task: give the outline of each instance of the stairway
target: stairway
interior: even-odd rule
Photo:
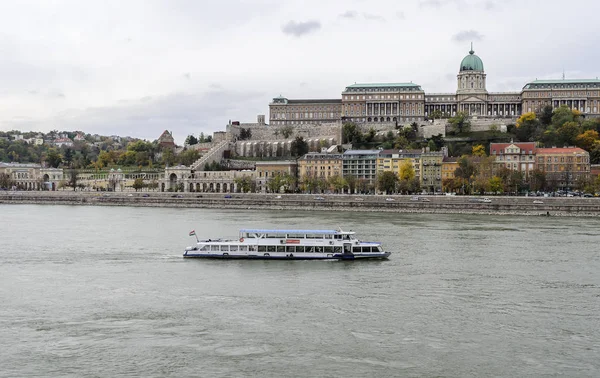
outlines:
[[[190,166],[192,170],[198,171],[202,171],[207,163],[210,164],[215,161],[220,162],[223,156],[223,152],[229,148],[229,141],[223,141],[218,144],[210,149],[209,151],[196,161]]]

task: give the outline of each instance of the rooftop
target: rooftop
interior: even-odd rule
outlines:
[[[587,153],[587,151],[577,147],[564,147],[560,148],[554,147],[552,148],[538,148],[537,151],[538,154],[549,154],[562,153],[562,154],[569,153],[567,154],[574,153],[572,154],[579,153]]]
[[[412,83],[364,83],[360,84],[357,83],[347,86],[347,88],[369,88],[390,87],[419,87],[419,85]]]

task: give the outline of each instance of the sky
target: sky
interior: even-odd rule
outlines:
[[[493,92],[520,91],[527,82],[537,79],[581,78],[600,77],[600,0],[573,0],[568,2],[552,0],[260,0],[134,0],[120,1],[21,0],[0,2],[0,130],[42,131],[59,130],[80,130],[91,134],[131,136],[155,141],[166,128],[180,144],[187,135],[225,130],[228,121],[255,122],[257,113],[268,115],[268,103],[279,94],[289,98],[339,98],[347,84],[373,82],[412,82],[421,85],[426,93],[455,92],[459,64],[473,43],[475,52],[483,61],[487,77],[487,90]]]

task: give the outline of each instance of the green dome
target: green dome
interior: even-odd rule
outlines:
[[[483,63],[481,59],[476,55],[475,55],[473,50],[472,47],[468,54],[462,61],[460,67],[460,71],[484,71]]]

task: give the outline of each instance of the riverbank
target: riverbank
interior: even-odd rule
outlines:
[[[561,197],[557,198],[527,197],[489,197],[491,202],[483,202],[483,197],[459,196],[419,196],[419,201],[413,196],[353,195],[315,195],[295,194],[277,195],[273,194],[175,193],[145,192],[134,193],[120,192],[115,193],[59,191],[55,192],[27,191],[18,192],[0,192],[0,204],[34,204],[65,205],[120,206],[203,208],[238,209],[250,210],[259,209],[317,210],[391,212],[406,213],[450,213],[540,216],[573,216],[596,217],[600,216],[600,198]]]

